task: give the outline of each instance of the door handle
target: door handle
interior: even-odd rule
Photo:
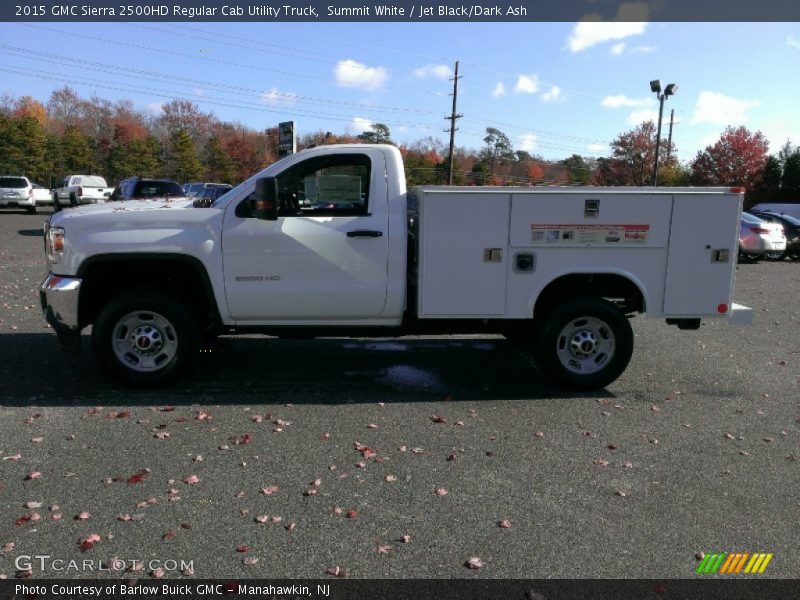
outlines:
[[[376,237],[380,237],[384,234],[382,231],[368,230],[354,230],[346,232],[347,237],[369,237],[373,238]]]

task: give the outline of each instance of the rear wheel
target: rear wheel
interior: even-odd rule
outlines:
[[[542,318],[542,327],[536,339],[535,350],[537,364],[545,375],[568,387],[588,390],[602,388],[615,380],[624,372],[631,358],[633,347],[633,334],[629,321],[623,312],[613,304],[600,298],[575,298],[559,305],[550,313]]]
[[[37,213],[37,209],[36,205],[32,206],[27,208],[27,212],[30,214],[35,214]]]
[[[143,387],[163,384],[174,380],[190,363],[198,352],[200,338],[197,326],[186,309],[173,299],[155,290],[134,290],[111,301],[98,317],[94,324],[92,338],[94,350],[104,365],[119,379],[128,384]]]
[[[78,201],[76,196],[74,195],[76,194],[70,194],[70,206],[73,207],[77,207],[78,205]]]
[[[770,260],[777,261],[782,261],[787,255],[785,251],[781,251],[783,252],[770,252],[765,254],[766,258]]]
[[[61,209],[58,199],[58,195],[54,193],[53,196],[53,206],[54,212],[59,212]]]

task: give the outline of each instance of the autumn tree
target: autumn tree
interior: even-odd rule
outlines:
[[[573,153],[569,158],[562,160],[559,164],[565,168],[569,174],[569,182],[575,184],[587,185],[591,179],[592,174],[590,166],[582,156]]]
[[[758,183],[767,159],[768,143],[762,132],[751,132],[744,126],[726,128],[717,142],[698,153],[691,166],[692,182],[697,185],[743,186],[751,190]]]
[[[515,157],[512,144],[508,136],[501,131],[495,128],[487,127],[485,136],[483,140],[486,145],[481,152],[480,156],[487,165],[489,170],[490,176],[494,174],[496,164],[504,161],[513,160]]]
[[[205,168],[205,180],[210,181],[228,183],[232,183],[234,180],[235,172],[233,162],[228,154],[224,149],[219,139],[216,135],[212,135],[206,144],[203,151],[203,164]]]
[[[166,167],[166,176],[182,182],[195,181],[201,179],[203,175],[204,169],[197,156],[194,143],[188,132],[183,129],[177,129],[170,135],[170,147],[167,154]]]
[[[759,202],[774,201],[780,197],[782,172],[781,163],[777,157],[772,155],[767,157],[766,161],[758,182],[752,194],[752,202]]]
[[[27,116],[20,118],[10,118],[0,115],[0,172],[4,173],[24,175],[35,181],[44,181],[49,174],[49,164],[47,150],[47,137],[44,129],[38,120],[31,116]]]
[[[374,123],[370,131],[365,131],[357,137],[361,141],[365,143],[378,144],[395,144],[392,140],[389,127],[382,123]]]
[[[87,136],[75,125],[68,125],[65,130],[61,140],[59,155],[60,160],[57,166],[57,170],[61,175],[82,174],[88,174],[91,172],[92,160],[92,149],[91,142]]]
[[[784,161],[782,177],[781,178],[781,195],[783,200],[787,202],[800,202],[800,148],[795,148],[793,152],[787,155]]]
[[[653,121],[646,121],[632,130],[621,134],[611,142],[612,153],[611,157],[598,160],[598,167],[594,179],[597,185],[627,186],[634,185],[638,186],[647,185],[651,182],[655,159],[656,137],[656,127]],[[659,144],[660,150],[659,171],[667,169],[672,165],[676,164],[674,143],[670,148],[667,140],[662,139]],[[659,184],[663,181],[659,177]]]

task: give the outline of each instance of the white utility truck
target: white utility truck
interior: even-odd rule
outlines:
[[[543,374],[567,386],[586,389],[605,387],[625,370],[634,344],[629,318],[638,312],[685,329],[697,329],[704,318],[749,324],[753,310],[732,303],[742,190],[723,188],[610,188],[418,187],[407,191],[400,151],[388,145],[319,146],[289,156],[267,168],[208,205],[186,201],[153,200],[91,206],[54,214],[44,228],[49,273],[40,290],[43,311],[65,349],[80,349],[80,330],[91,324],[93,346],[103,364],[126,383],[152,386],[172,379],[192,360],[204,338],[221,334],[258,332],[283,337],[383,337],[430,334],[502,334],[529,344]]]

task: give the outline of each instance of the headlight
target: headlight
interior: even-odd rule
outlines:
[[[59,263],[63,255],[64,245],[65,231],[63,227],[48,227],[46,230],[45,240],[46,244],[46,255],[49,262],[54,263]]]

